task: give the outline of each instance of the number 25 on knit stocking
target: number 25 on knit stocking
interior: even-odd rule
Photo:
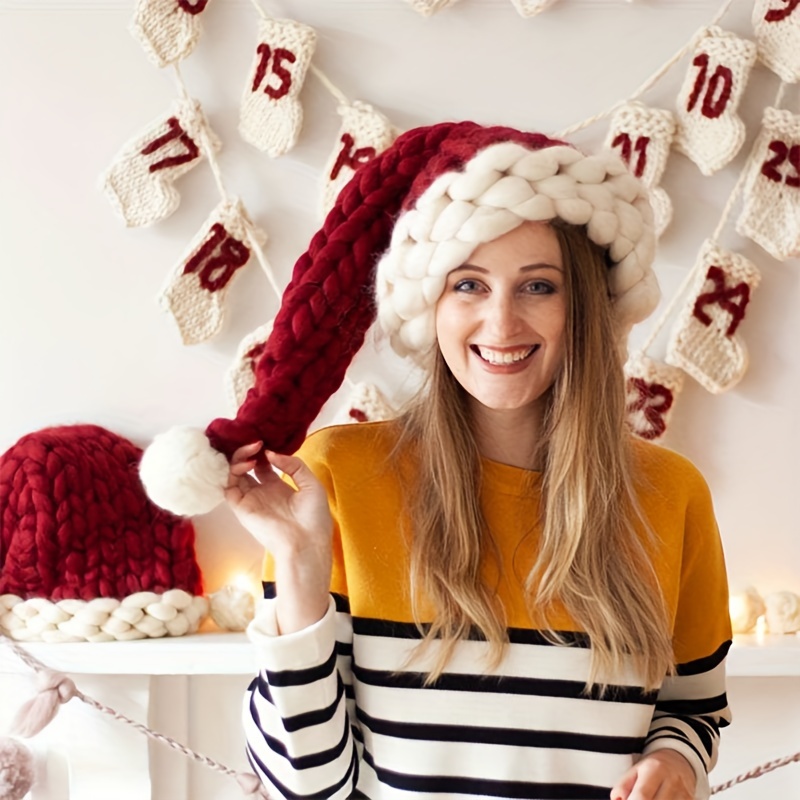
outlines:
[[[240,112],[239,132],[244,139],[273,158],[288,152],[294,145],[302,128],[303,110],[298,98],[316,45],[316,34],[313,29],[293,20],[266,19],[261,22],[255,57],[241,103]]]
[[[721,393],[734,386],[745,374],[748,362],[746,346],[736,333],[744,318],[752,290],[756,288],[760,280],[760,274],[756,267],[741,255],[721,250],[715,242],[709,240],[704,243],[696,268],[697,276],[693,283],[689,298],[677,320],[668,345],[667,362],[682,369],[712,393]]]
[[[782,260],[800,255],[800,117],[785,110],[767,107],[764,112],[762,129],[755,144],[750,169],[744,191],[745,202],[742,213],[737,222],[737,231],[755,241],[776,259]]]

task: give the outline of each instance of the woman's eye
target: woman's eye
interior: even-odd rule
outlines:
[[[462,279],[455,283],[453,287],[454,291],[461,292],[472,292],[480,290],[480,284],[476,281],[472,279]]]
[[[550,283],[545,281],[534,281],[529,283],[524,287],[524,291],[530,294],[552,294],[555,290],[554,286]]]

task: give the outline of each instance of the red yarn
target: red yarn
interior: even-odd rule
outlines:
[[[388,247],[394,222],[401,211],[412,206],[428,186],[443,172],[458,170],[479,151],[497,142],[514,141],[534,150],[566,143],[505,127],[484,127],[473,122],[446,123],[411,130],[399,136],[388,149],[357,169],[340,194],[322,226],[296,264],[264,350],[255,367],[256,386],[250,390],[235,419],[216,419],[205,430],[213,447],[229,456],[241,445],[262,440],[268,449],[287,454],[297,450],[325,402],[340,386],[350,362],[363,343],[365,335],[375,318],[374,271],[377,260]]]
[[[163,592],[177,587],[195,595],[202,594],[202,581],[194,550],[194,530],[191,522],[172,515],[149,502],[137,474],[141,450],[124,438],[93,424],[48,428],[23,437],[0,457],[0,594],[10,593],[24,598],[45,597],[52,599],[111,597],[119,599],[139,591]]]

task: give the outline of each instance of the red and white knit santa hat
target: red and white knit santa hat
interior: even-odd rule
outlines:
[[[71,425],[44,429],[24,436],[0,457],[0,631],[16,639],[54,642],[127,640],[194,633],[208,609],[194,547],[194,530],[192,523],[161,510],[148,499],[137,473],[141,450],[121,436],[95,425]]]
[[[449,271],[462,264],[479,244],[492,240],[525,222],[558,219],[585,228],[589,239],[607,249],[610,258],[609,285],[621,337],[653,311],[660,295],[652,267],[655,245],[652,213],[644,187],[611,151],[588,156],[564,142],[506,127],[485,127],[473,122],[447,123],[413,129],[399,136],[390,147],[356,171],[295,267],[266,346],[255,368],[256,381],[234,419],[215,419],[204,432],[180,427],[156,437],[142,459],[141,475],[153,501],[181,515],[207,512],[223,500],[230,455],[243,444],[261,440],[272,451],[294,453],[325,402],[341,385],[347,368],[376,317],[400,355],[425,353],[434,343],[434,311]]]

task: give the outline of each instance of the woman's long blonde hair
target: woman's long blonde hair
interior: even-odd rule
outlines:
[[[622,666],[624,658],[632,658],[648,688],[655,688],[674,665],[665,603],[659,589],[647,544],[653,538],[641,515],[632,478],[630,438],[625,421],[625,384],[607,279],[608,262],[602,250],[591,242],[582,229],[553,221],[564,259],[567,310],[565,360],[547,399],[539,457],[542,465],[541,506],[540,533],[538,556],[528,569],[524,584],[527,605],[534,620],[559,602],[591,640],[592,664],[588,687]],[[491,644],[491,666],[500,663],[507,641],[506,620],[493,588],[482,583],[481,568],[486,558],[499,559],[480,505],[481,463],[465,392],[448,370],[437,347],[427,385],[401,417],[401,444],[410,444],[415,452],[416,484],[410,504],[412,605],[419,626],[422,598],[436,609],[431,624],[423,629],[422,650],[437,638],[443,645],[427,681],[433,682],[442,672],[458,641],[477,631]],[[555,631],[548,630],[553,641],[561,641]]]

